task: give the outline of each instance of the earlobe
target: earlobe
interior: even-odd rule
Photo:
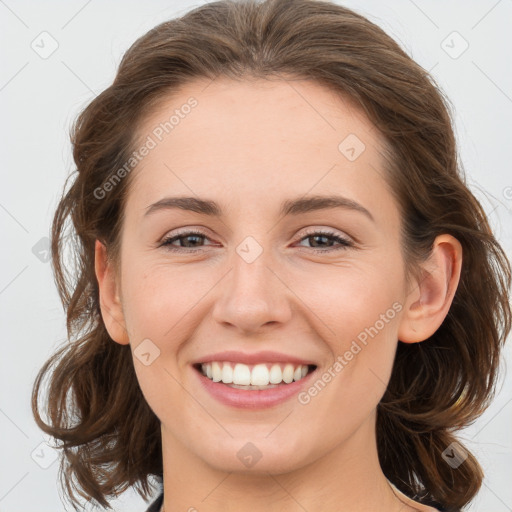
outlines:
[[[417,281],[412,291],[410,291],[405,302],[404,312],[401,321],[397,338],[404,343],[412,343],[424,341],[432,335],[440,326],[446,317],[451,305],[459,282],[462,263],[462,247],[459,241],[451,235],[444,234],[439,236],[435,239],[429,259],[422,264],[421,276]]]
[[[124,316],[121,303],[119,296],[115,273],[108,259],[105,245],[97,239],[95,245],[95,272],[98,283],[101,314],[106,328],[111,338],[118,343],[124,345],[130,344],[125,326]]]

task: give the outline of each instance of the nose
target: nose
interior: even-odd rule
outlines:
[[[286,284],[286,280],[274,266],[264,251],[255,261],[249,263],[235,253],[232,267],[223,280],[223,284],[219,289],[218,296],[213,309],[213,317],[215,321],[238,330],[245,335],[259,332],[267,326],[276,326],[288,322],[292,315],[291,302],[293,294]]]

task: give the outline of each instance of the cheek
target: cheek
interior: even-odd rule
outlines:
[[[344,349],[346,342],[359,337],[363,341],[367,329],[390,332],[397,330],[397,319],[402,300],[403,278],[399,265],[395,265],[391,262],[382,261],[378,262],[354,263],[349,266],[319,269],[315,273],[314,279],[307,280],[296,278],[293,283],[294,289],[324,325],[322,332],[326,334],[325,340],[335,336],[339,350]]]
[[[381,282],[374,282],[376,289],[356,296],[344,291],[337,294],[339,300],[338,307],[332,308],[329,317],[323,319],[335,333],[324,331],[323,336],[331,351],[332,359],[325,368],[321,368],[315,380],[300,398],[302,404],[306,404],[304,411],[310,411],[309,417],[323,417],[322,427],[323,443],[329,446],[340,438],[348,438],[375,410],[385,391],[391,375],[397,343],[397,335],[401,305],[394,293]]]
[[[142,336],[159,340],[167,339],[173,333],[172,337],[176,338],[185,318],[192,316],[194,305],[213,287],[215,280],[211,273],[185,269],[178,266],[172,267],[168,264],[159,264],[139,262],[132,265],[127,261],[123,283],[123,309],[128,331],[135,341]]]
[[[361,410],[365,408],[364,404],[371,408],[378,402],[384,391],[391,374],[397,343],[397,336],[402,307],[403,276],[399,264],[395,265],[381,261],[379,266],[375,264],[362,268],[344,269],[336,274],[336,278],[329,281],[329,287],[323,289],[323,294],[318,283],[312,288],[313,300],[317,302],[316,311],[321,321],[317,323],[317,329],[329,347],[332,359],[331,365],[324,371],[326,380],[335,375],[332,379],[331,393],[326,393],[326,404],[341,401],[344,405],[343,410]]]

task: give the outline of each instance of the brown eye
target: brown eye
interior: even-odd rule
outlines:
[[[200,247],[201,240],[207,239],[207,235],[199,231],[187,231],[174,236],[165,238],[161,244],[161,246],[165,247],[170,250],[174,251],[195,252],[195,247]],[[188,246],[172,246],[173,242],[180,240],[179,241],[185,240],[185,244],[191,243],[190,247]]]
[[[329,252],[335,250],[345,249],[349,247],[353,246],[352,242],[347,239],[340,237],[337,233],[324,231],[314,231],[316,232],[309,233],[304,237],[300,240],[307,240],[311,243],[312,247],[311,248],[315,249],[315,252]],[[328,243],[333,242],[337,242],[340,246],[332,248],[332,245],[325,246],[326,241]],[[320,249],[316,248],[320,247]]]

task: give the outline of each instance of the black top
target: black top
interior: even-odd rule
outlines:
[[[157,497],[155,501],[152,502],[146,512],[159,512],[161,507],[163,503],[163,492],[161,492],[161,494]]]
[[[161,493],[150,505],[146,512],[159,512],[161,507],[163,503],[163,492],[161,492]],[[460,509],[448,509],[443,507],[436,503],[437,504],[422,503],[431,506],[435,506],[439,512],[460,512]]]

